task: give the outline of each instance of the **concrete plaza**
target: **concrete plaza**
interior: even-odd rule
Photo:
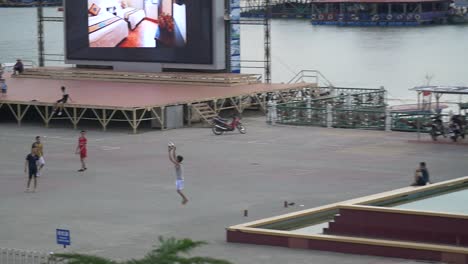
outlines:
[[[82,174],[75,171],[80,168],[79,159],[74,153],[79,132],[68,128],[44,128],[38,125],[24,125],[20,127],[10,123],[0,123],[0,248],[14,248],[43,251],[63,252],[60,246],[55,244],[55,228],[71,229],[72,246],[65,250],[99,255],[118,259],[141,258],[157,241],[158,236],[185,238],[208,241],[209,245],[196,249],[195,254],[227,259],[236,264],[266,263],[271,264],[296,263],[363,264],[417,263],[413,261],[365,256],[229,243],[225,243],[225,228],[236,224],[403,187],[411,183],[414,170],[420,161],[426,161],[433,181],[442,181],[468,175],[468,149],[466,145],[421,144],[407,143],[416,138],[416,134],[409,133],[280,126],[267,126],[263,117],[244,118],[248,132],[245,136],[236,132],[215,137],[208,128],[192,128],[163,131],[151,131],[131,136],[126,130],[99,131],[96,127],[88,132],[89,158],[88,171]],[[26,178],[23,172],[24,160],[36,135],[44,136],[46,165],[36,193],[25,193]],[[185,192],[191,201],[183,207],[175,190],[173,167],[167,157],[167,141],[175,141],[179,153],[185,157]],[[304,206],[282,208],[285,200]],[[243,217],[243,209],[249,209],[249,217]]]

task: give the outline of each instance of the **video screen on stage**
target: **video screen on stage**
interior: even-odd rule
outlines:
[[[153,62],[199,64],[212,64],[213,39],[212,28],[212,0],[68,0],[65,4],[66,23],[65,27],[66,35],[67,60],[92,60],[138,62]]]

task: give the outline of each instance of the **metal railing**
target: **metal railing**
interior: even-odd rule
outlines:
[[[16,60],[11,60],[12,62],[8,62],[0,63],[0,66],[3,67],[4,71],[8,72],[12,72],[13,70],[13,68],[16,62],[14,62]],[[32,60],[21,60],[24,66],[24,68],[32,68],[36,67],[37,64]]]
[[[51,254],[41,252],[21,250],[17,249],[12,249],[0,248],[0,264],[59,264],[54,259]]]
[[[437,116],[436,114],[424,112],[415,112],[411,113],[405,112],[391,112],[392,117],[392,121],[391,128],[393,131],[414,132],[418,132],[418,126],[420,127],[419,132],[424,133],[430,133],[432,123],[435,117]],[[449,116],[445,115],[438,115],[439,116],[444,119]]]
[[[299,125],[318,126],[327,127],[327,112],[326,108],[319,108],[305,107],[298,104],[294,104],[287,105],[279,105],[277,108],[277,123],[284,124]]]
[[[276,109],[277,123],[293,125],[303,125],[329,127],[346,128],[384,130],[386,119],[385,90],[381,89],[353,88],[319,88],[318,90],[325,93],[319,98],[312,99],[308,94],[305,99],[302,97],[285,103],[277,104]]]
[[[289,84],[303,82],[309,82],[316,83],[318,87],[333,87],[333,85],[320,71],[316,70],[302,70],[296,74],[288,83]],[[311,80],[313,81],[308,81]]]
[[[380,109],[369,110],[357,109],[346,110],[344,109],[333,109],[332,113],[333,117],[333,127],[338,128],[368,129],[377,130],[385,130],[385,121],[386,117],[385,108]]]

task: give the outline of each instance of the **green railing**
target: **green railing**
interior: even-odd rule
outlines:
[[[385,108],[376,108],[374,109],[333,109],[332,113],[333,117],[333,127],[338,128],[368,129],[377,130],[385,130],[385,121],[386,117]]]
[[[420,127],[419,132],[424,133],[429,133],[431,129],[432,122],[436,115],[434,114],[423,112],[415,112],[411,113],[405,112],[392,112],[392,121],[391,128],[393,131],[418,132],[418,126]]]
[[[292,100],[286,103],[278,104],[276,108],[277,123],[295,125],[302,125],[330,127],[370,129],[376,129],[381,130],[385,129],[385,90],[381,89],[353,88],[326,87],[319,89],[322,94],[319,98],[312,99],[313,97],[305,99],[302,97],[296,100]]]
[[[276,122],[282,124],[299,125],[318,126],[327,127],[327,112],[325,108],[321,108],[305,107],[302,102],[298,103],[294,103],[284,104],[277,106],[277,118]]]

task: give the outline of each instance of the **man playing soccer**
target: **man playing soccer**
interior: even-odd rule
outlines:
[[[30,191],[30,186],[31,180],[34,180],[34,187],[33,192],[35,192],[37,187],[37,163],[39,159],[35,152],[37,152],[36,148],[31,148],[31,153],[26,156],[24,172],[27,173],[28,177],[26,193]]]
[[[75,153],[80,155],[80,159],[82,166],[80,170],[77,171],[79,172],[83,172],[86,170],[87,170],[85,162],[85,160],[87,157],[87,140],[85,136],[86,134],[86,130],[85,132],[84,130],[80,132],[81,136],[79,138],[77,147]]]
[[[37,157],[38,157],[37,176],[38,178],[40,175],[40,173],[45,164],[45,162],[43,154],[43,144],[42,144],[40,136],[36,136],[36,141],[32,144],[32,148],[35,148]]]
[[[176,155],[176,149],[175,145],[171,144],[170,144],[168,148],[169,156],[170,161],[174,164],[175,168],[176,180],[176,188],[177,192],[182,198],[182,204],[185,205],[188,201],[187,197],[182,193],[184,186],[183,167],[182,163],[183,159],[183,157],[179,155]]]

